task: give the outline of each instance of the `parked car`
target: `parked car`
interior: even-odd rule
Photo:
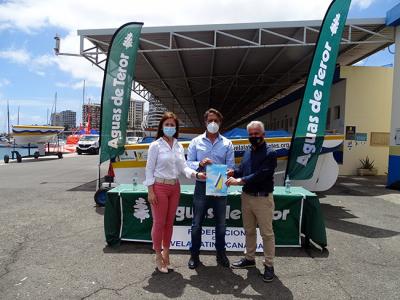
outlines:
[[[95,134],[87,134],[82,136],[81,136],[78,142],[76,149],[77,154],[80,155],[83,153],[98,154],[99,152],[99,135]]]
[[[140,143],[140,142],[142,138],[141,137],[129,136],[131,137],[127,137],[126,140],[126,144],[136,144]]]

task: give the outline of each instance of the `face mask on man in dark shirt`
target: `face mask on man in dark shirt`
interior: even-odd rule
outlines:
[[[262,143],[263,139],[263,137],[249,137],[249,141],[253,147],[256,147]]]

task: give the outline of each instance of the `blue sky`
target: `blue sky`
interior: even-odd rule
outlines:
[[[53,53],[55,33],[61,37],[61,51],[79,53],[79,40],[76,33],[78,29],[117,27],[128,21],[144,21],[146,26],[248,22],[313,19],[321,19],[330,1],[326,0],[271,0],[267,1],[255,0],[214,0],[193,1],[175,0],[168,1],[155,0],[142,1],[128,0],[114,1],[112,6],[106,0],[86,1],[71,0],[67,1],[55,0],[22,0],[4,1],[0,0],[0,132],[6,131],[6,100],[10,103],[11,122],[16,125],[17,107],[20,106],[20,124],[44,124],[46,120],[47,110],[51,110],[56,92],[58,96],[57,111],[68,109],[77,111],[78,122],[81,118],[82,84],[86,80],[86,101],[100,102],[102,73],[83,58],[67,57],[56,57]],[[398,4],[399,0],[353,0],[349,18],[385,17],[387,10]],[[387,65],[393,63],[393,55],[386,49],[363,61],[361,65]]]

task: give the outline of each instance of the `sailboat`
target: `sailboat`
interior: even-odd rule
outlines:
[[[22,145],[33,144],[35,145],[43,143],[47,143],[53,139],[64,130],[64,126],[50,126],[44,125],[46,126],[28,125],[14,125],[12,128],[12,133],[16,145]]]
[[[4,136],[0,136],[0,147],[10,147],[12,146],[11,142],[7,139],[8,138]]]
[[[19,120],[17,125],[12,125],[12,134],[14,138],[14,144],[18,146],[24,146],[28,145],[29,147],[47,143],[54,139],[57,135],[64,131],[64,126],[35,125],[19,125]],[[57,93],[55,93],[55,112],[56,114],[56,109]]]

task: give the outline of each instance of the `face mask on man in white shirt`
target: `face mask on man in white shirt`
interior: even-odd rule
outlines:
[[[208,123],[207,127],[207,131],[211,133],[212,134],[214,134],[218,132],[219,130],[219,125],[215,122],[211,122],[209,123]]]

